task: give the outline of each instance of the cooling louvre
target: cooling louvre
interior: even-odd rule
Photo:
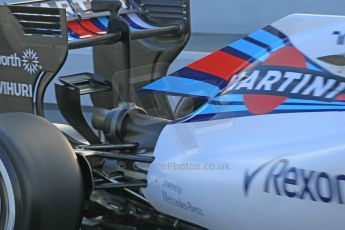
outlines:
[[[60,10],[56,8],[42,8],[34,7],[12,6],[8,6],[12,14],[17,20],[19,24],[20,24],[25,35],[30,35],[30,36],[34,35],[54,37],[62,37],[63,33],[62,28],[60,22]]]

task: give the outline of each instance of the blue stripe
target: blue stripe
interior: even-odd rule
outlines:
[[[324,102],[316,100],[312,100],[296,99],[292,99],[290,98],[285,101],[287,103],[300,103],[317,104],[334,105],[345,105],[345,102],[339,101],[328,102]]]
[[[307,68],[311,70],[317,71],[321,71],[321,69],[312,64],[308,62],[307,63]]]
[[[257,61],[254,57],[247,55],[247,54],[240,51],[229,46],[222,48],[221,51],[222,51],[235,56],[252,63]]]
[[[245,100],[243,98],[243,94],[225,94],[227,95],[222,95],[217,97],[212,100],[214,101],[241,101]]]
[[[128,15],[122,15],[122,18],[127,21],[129,25],[135,29],[140,29],[138,30],[147,29],[137,24],[128,17]]]
[[[189,95],[201,97],[212,97],[216,95],[220,92],[219,88],[211,84],[204,82],[196,80],[191,79],[172,76],[166,76],[144,87],[143,90],[150,91],[156,91],[168,94],[175,95]]]
[[[109,21],[107,17],[98,17],[99,22],[105,27],[108,28],[108,25]]]
[[[219,105],[207,104],[195,112],[197,114],[210,114],[226,112],[231,112],[246,111],[248,110],[246,106],[244,105],[237,105],[227,106]]]
[[[278,49],[284,46],[284,40],[266,31],[261,29],[247,36],[256,40],[269,46],[270,46],[271,50],[273,51]]]
[[[316,105],[335,106],[345,106],[345,102],[340,101],[326,102],[315,100],[294,99],[293,99],[289,98],[285,100],[284,104],[287,105]],[[225,95],[219,96],[213,99],[212,100],[212,105],[213,103],[218,104],[226,104],[235,102],[235,103],[239,102],[243,103],[244,101],[243,95],[241,94],[229,94]]]
[[[326,105],[317,106],[319,105],[310,106],[312,105],[307,106],[303,105],[283,105],[285,104],[278,106],[275,110],[309,110],[322,110],[326,109],[339,110],[345,110],[345,106],[336,106],[331,105],[325,106]]]
[[[264,48],[253,43],[247,41],[243,39],[241,39],[229,45],[231,47],[240,51],[248,55],[249,56],[253,57],[256,59],[268,53],[267,49]]]
[[[107,31],[107,27],[103,25],[104,24],[100,22],[99,18],[91,18],[90,21],[99,29],[103,31]]]
[[[223,88],[227,85],[227,82],[223,79],[214,75],[213,75],[186,67],[181,69],[176,72],[172,73],[171,75],[178,77],[182,77],[197,80],[202,81],[216,86],[222,89]]]
[[[106,31],[107,30],[109,21],[107,17],[101,17],[97,18],[99,23],[101,24],[99,26],[103,27],[104,29],[105,27],[104,31]],[[129,19],[127,15],[123,15],[124,19],[125,17],[129,20],[137,27],[137,25]],[[132,31],[136,31],[137,29],[130,25],[130,30]],[[126,21],[129,23],[127,20]]]
[[[73,38],[78,39],[80,39],[80,36],[72,30],[69,28],[68,29],[68,35]]]
[[[69,35],[68,36],[68,41],[73,41],[78,40],[78,39]]]
[[[328,109],[312,110],[307,110],[303,109],[299,110],[276,110],[269,114],[285,113],[294,113],[311,112],[334,112],[345,111],[345,108],[341,109],[336,109],[330,108],[332,109]]]
[[[304,108],[314,108],[312,107],[319,106],[325,108],[325,107],[328,108],[336,106],[344,108],[345,106],[345,104],[338,104],[334,105],[330,104],[321,104],[323,103],[318,104],[302,103],[284,103],[281,105],[292,106],[304,106]],[[245,102],[241,101],[219,101],[213,100],[208,102],[209,103],[213,105],[245,105]]]
[[[331,72],[325,69],[321,66],[316,63],[312,60],[306,56],[304,56],[307,62],[308,64],[309,62],[309,64],[314,66],[314,68],[318,68],[318,71],[325,73],[332,74]]]
[[[147,94],[159,93],[168,95],[172,96],[185,97],[189,97],[202,98],[207,100],[208,98],[208,96],[195,95],[188,93],[176,92],[176,93],[169,91],[160,90],[146,89],[140,89],[136,91],[139,93],[149,93]]]

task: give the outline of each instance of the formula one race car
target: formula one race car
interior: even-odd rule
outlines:
[[[189,0],[84,0],[65,0],[60,1],[38,1],[0,6],[0,176],[0,228],[6,230],[87,229],[91,230],[110,229],[189,229],[343,229],[345,222],[345,171],[342,161],[345,151],[344,139],[345,133],[345,16],[290,15],[233,43],[165,77],[167,68],[184,47],[190,36]],[[59,77],[55,87],[58,107],[67,124],[53,124],[44,119],[44,96],[48,85],[55,77],[64,63],[69,50],[93,46],[94,73],[79,73]],[[81,104],[81,96],[90,95],[93,105],[92,118],[86,117]],[[173,111],[168,95],[181,96],[180,102]]]

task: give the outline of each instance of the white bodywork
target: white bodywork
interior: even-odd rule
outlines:
[[[158,211],[196,224],[209,229],[236,229],[240,230],[253,229],[344,229],[345,223],[345,116],[344,112],[313,112],[309,113],[293,113],[262,115],[196,122],[179,123],[168,125],[161,134],[154,152],[156,159],[150,168],[148,176],[148,187],[143,190],[146,198]],[[343,67],[328,64],[316,59],[322,56],[345,54],[345,46],[333,32],[338,31],[345,35],[345,17],[300,15],[291,15],[271,25],[287,35],[292,43],[309,58],[334,74],[344,76]]]
[[[155,208],[164,213],[190,221],[211,229],[343,229],[345,222],[343,217],[345,209],[345,180],[335,180],[336,176],[345,175],[344,161],[345,151],[345,121],[343,112],[331,112],[329,113],[284,114],[238,118],[173,125],[168,126],[163,132],[157,146],[155,153],[156,160],[151,168],[148,179],[149,185],[145,192],[147,198]],[[301,193],[305,188],[301,169],[305,170],[305,177],[312,171],[316,171],[309,183],[310,190],[316,200],[312,200],[309,194],[305,194],[305,199],[301,199]],[[325,171],[330,177],[330,181],[320,178],[322,196],[331,196],[332,200],[328,203],[322,201],[317,193],[317,175]],[[282,170],[282,163],[278,162],[283,159],[290,161],[288,167],[298,167],[296,174],[282,175],[275,179],[272,174],[279,174]],[[288,191],[297,193],[296,197],[291,198],[286,195],[283,188],[285,178],[293,178],[297,176],[296,185],[287,185]],[[171,204],[163,196],[164,191],[180,202],[189,203],[191,208],[185,209],[180,206]],[[185,163],[191,165],[196,164],[202,167],[213,164],[216,169],[181,169]],[[165,184],[170,183],[180,188],[181,192],[176,192]],[[277,181],[281,196],[277,195],[273,181]],[[269,192],[264,192],[265,182],[269,180]],[[256,174],[255,171],[267,162],[271,162]],[[247,178],[248,186],[246,195],[245,183],[246,179],[246,171],[251,178]],[[332,192],[326,191],[329,181],[332,185]],[[200,209],[202,214],[191,211],[192,207]],[[279,163],[274,173],[269,171]],[[334,185],[339,182],[339,193]],[[340,196],[343,202],[338,202]],[[225,167],[229,163],[230,168]]]
[[[345,55],[345,17],[343,16],[310,15],[300,14],[295,14],[286,17],[272,24],[276,28],[283,32],[287,35],[294,46],[296,47],[305,55],[321,66],[325,68],[332,73],[336,75],[341,75],[345,77],[345,66],[339,66],[328,64],[317,59],[320,57],[331,55]],[[339,35],[333,33],[339,31]]]

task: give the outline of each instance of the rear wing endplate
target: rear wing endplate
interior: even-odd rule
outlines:
[[[0,48],[0,112],[12,112],[16,111],[33,113],[37,110],[42,110],[43,97],[44,92],[48,84],[59,70],[63,64],[67,54],[68,49],[66,19],[65,9],[33,7],[28,7],[9,5],[2,5],[0,8],[0,39],[1,43]]]

